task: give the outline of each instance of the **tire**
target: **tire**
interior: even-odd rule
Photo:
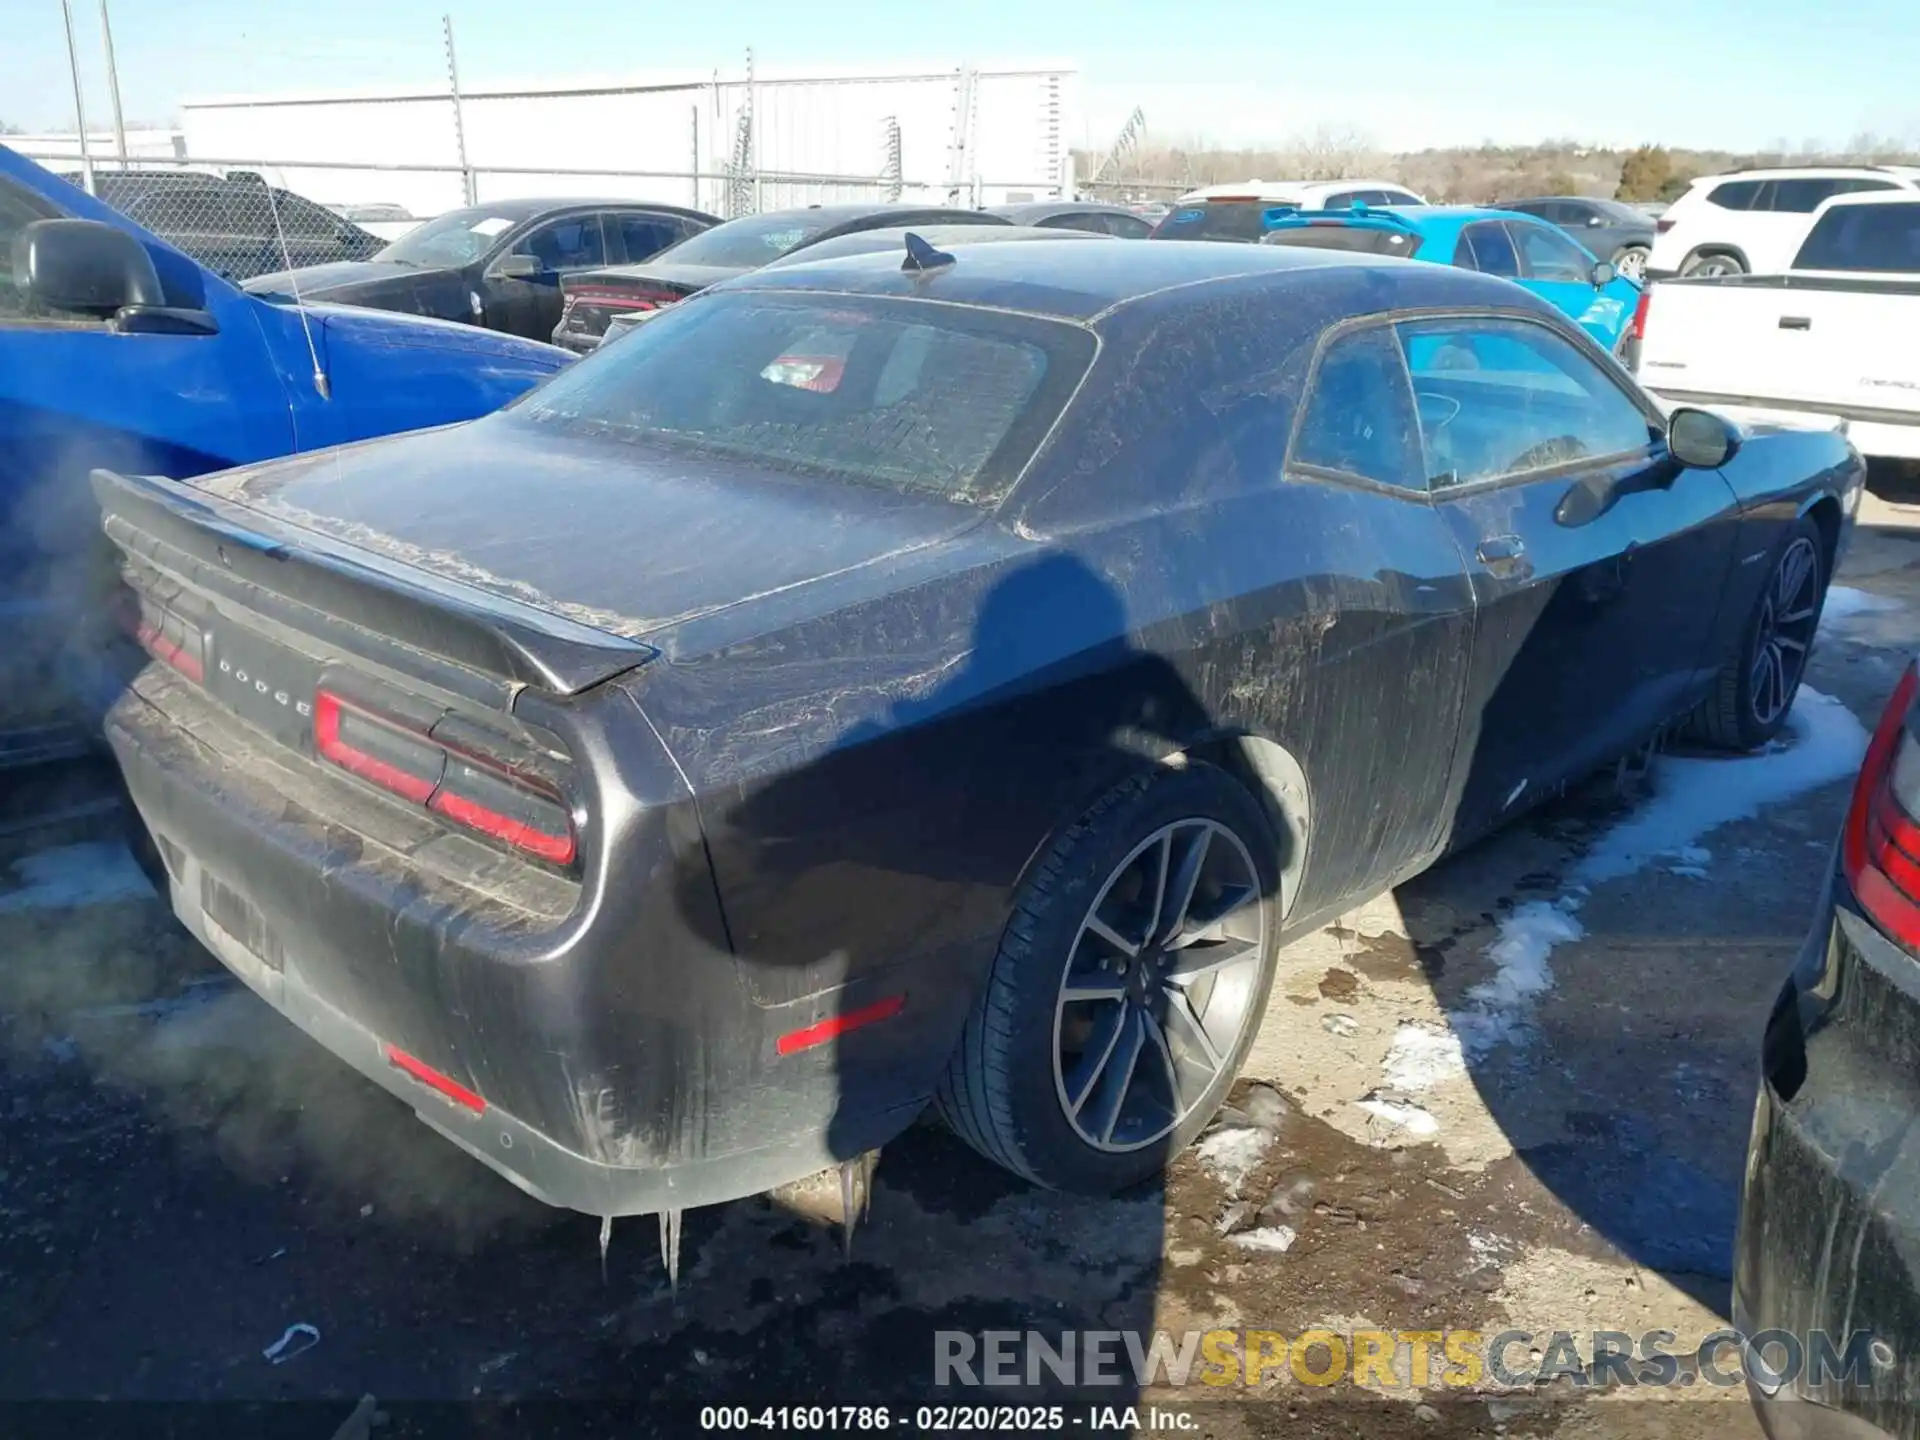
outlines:
[[[1719,251],[1709,251],[1690,256],[1681,267],[1680,275],[1687,278],[1740,275],[1748,273],[1746,265],[1737,255]]]
[[[1771,560],[1766,582],[1742,630],[1739,651],[1722,665],[1711,694],[1689,718],[1684,731],[1689,737],[1728,751],[1750,751],[1768,742],[1782,730],[1802,681],[1823,606],[1828,582],[1824,535],[1811,519],[1803,517],[1794,523]],[[1767,678],[1786,657],[1794,661],[1775,683]],[[1763,664],[1763,650],[1774,641],[1774,661]],[[1792,589],[1783,610],[1782,588]],[[1784,634],[1787,645],[1776,643]]]
[[[1273,980],[1279,928],[1277,846],[1265,812],[1246,789],[1213,764],[1195,762],[1133,778],[1110,792],[1055,839],[1020,891],[988,978],[935,1096],[947,1124],[984,1158],[1048,1188],[1100,1195],[1113,1194],[1156,1174],[1199,1133],[1221,1104],[1259,1028]],[[1227,911],[1222,937],[1209,939],[1210,924],[1185,947],[1148,945],[1134,960],[1087,923],[1097,910],[1106,933],[1126,940],[1166,931],[1169,905],[1149,906],[1145,883],[1163,873],[1177,882],[1202,835],[1204,859],[1192,894],[1194,929],[1245,889],[1246,901]],[[1117,995],[1078,1001],[1062,994],[1070,972],[1077,987],[1110,986]],[[1231,956],[1239,958],[1185,982],[1161,971],[1198,971]],[[1126,1067],[1127,1084],[1117,1083],[1127,1054],[1149,1069]],[[1149,930],[1144,915],[1161,916]]]
[[[1648,247],[1636,245],[1621,246],[1613,255],[1611,262],[1617,275],[1644,283],[1645,267],[1650,251]]]

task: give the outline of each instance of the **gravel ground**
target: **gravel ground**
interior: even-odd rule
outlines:
[[[1674,1331],[1680,1347],[1726,1323],[1728,1262],[1761,1020],[1810,919],[1858,749],[1904,661],[1920,596],[1920,512],[1870,497],[1810,678],[1795,746],[1754,762],[1662,757],[1647,776],[1594,784],[1289,949],[1232,1115],[1153,1191],[1101,1204],[1041,1193],[1007,1180],[929,1123],[880,1157],[870,1215],[843,1256],[831,1195],[794,1194],[689,1213],[677,1294],[667,1285],[652,1220],[619,1223],[603,1266],[595,1221],[547,1211],[457,1153],[240,989],[178,929],[113,845],[86,838],[99,813],[84,773],[8,795],[0,827],[0,1400],[309,1401],[265,1410],[282,1435],[426,1434],[407,1402],[556,1397],[628,1407],[624,1433],[693,1434],[699,1404],[824,1402],[902,1407],[983,1396],[931,1390],[935,1330],[1385,1330]],[[1756,1436],[1742,1390],[1699,1385],[1592,1396],[1572,1381],[1501,1395],[1301,1386],[1278,1368],[1264,1384],[1098,1392],[1100,1401],[1158,1407],[1197,1434]],[[587,1409],[526,1411],[502,1434],[589,1433]],[[1089,1397],[1040,1389],[1090,1426]],[[262,1354],[296,1326],[282,1364]]]

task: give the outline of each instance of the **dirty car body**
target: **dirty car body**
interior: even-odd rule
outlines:
[[[931,272],[882,253],[765,270],[681,305],[498,415],[445,431],[232,472],[196,488],[100,473],[95,484],[140,612],[107,728],[178,913],[232,969],[344,1059],[407,1100],[429,1124],[550,1202],[604,1215],[660,1211],[752,1193],[874,1149],[906,1127],[936,1089],[1039,857],[1105,794],[1183,763],[1228,771],[1273,818],[1278,929],[1290,936],[1415,871],[1687,710],[1763,579],[1743,558],[1815,513],[1837,545],[1859,460],[1833,435],[1750,436],[1722,470],[1678,466],[1653,405],[1573,325],[1508,284],[1457,270],[1261,246],[973,245]],[[1596,388],[1507,425],[1442,375],[1462,436],[1444,451],[1460,479],[1476,446],[1519,457],[1513,472],[1436,485],[1408,370],[1423,371],[1441,330],[1532,347]],[[1577,424],[1592,402],[1639,432],[1626,451],[1540,466],[1536,436]]]
[[[1766,1026],[1736,1252],[1733,1301],[1735,1325],[1748,1337],[1789,1333],[1810,1349],[1823,1336],[1840,1363],[1788,1372],[1779,1346],[1746,1356],[1749,1391],[1768,1434],[1780,1440],[1859,1440],[1914,1433],[1916,1356],[1920,1350],[1920,1292],[1913,1260],[1920,1250],[1920,1147],[1912,1125],[1920,1100],[1912,1058],[1920,1044],[1920,737],[1919,674],[1911,664],[1888,702],[1860,772],[1816,919]]]

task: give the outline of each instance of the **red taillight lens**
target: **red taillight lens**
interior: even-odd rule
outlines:
[[[447,819],[551,864],[567,865],[577,856],[577,844],[571,816],[559,796],[543,785],[489,764],[405,725],[388,719],[322,688],[314,700],[314,742],[322,758],[410,803],[423,805]]]
[[[568,812],[556,797],[458,755],[450,756],[446,777],[430,801],[429,808],[451,820],[555,865],[566,865],[575,858],[576,842]]]
[[[328,761],[415,804],[425,804],[440,782],[446,752],[421,736],[352,705],[324,689],[316,693],[314,707],[314,737],[317,750]]]
[[[1920,826],[1912,813],[1920,807],[1920,747],[1908,730],[1907,719],[1920,685],[1920,669],[1910,663],[1884,710],[1856,783],[1843,838],[1843,871],[1862,909],[1886,933],[1911,949],[1920,950]]]
[[[1664,234],[1669,232],[1677,222],[1665,217],[1657,217],[1655,221],[1656,234]]]
[[[677,293],[662,291],[642,291],[589,286],[569,290],[568,297],[570,301],[588,304],[610,311],[637,311],[652,310],[671,303],[680,298]]]
[[[1630,325],[1630,333],[1633,339],[1644,341],[1653,291],[1649,283],[1643,288],[1637,303]]]
[[[203,637],[200,629],[164,608],[148,601],[129,599],[120,612],[121,625],[150,654],[183,676],[197,683],[204,683]]]

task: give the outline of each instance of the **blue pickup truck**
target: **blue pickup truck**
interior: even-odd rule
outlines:
[[[0,634],[0,769],[47,759],[77,748],[78,733],[65,723],[56,675],[77,556],[98,526],[86,475],[95,466],[184,478],[227,467],[475,417],[493,411],[571,361],[567,351],[469,326],[389,312],[269,299],[242,292],[96,199],[0,145]]]

